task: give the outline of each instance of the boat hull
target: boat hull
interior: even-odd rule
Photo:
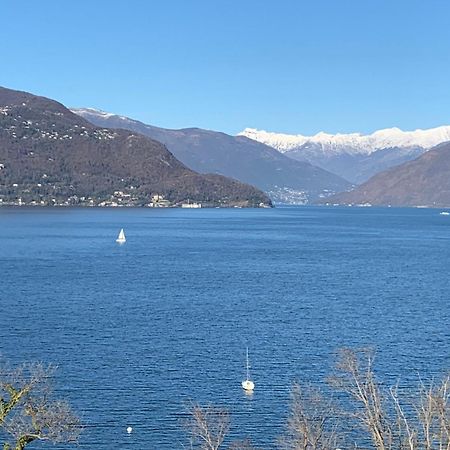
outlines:
[[[252,391],[254,388],[254,383],[250,380],[243,380],[241,384],[243,389],[247,391]]]

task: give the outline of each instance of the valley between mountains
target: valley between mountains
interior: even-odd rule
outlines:
[[[450,206],[450,196],[446,194],[450,178],[449,157],[444,150],[446,142],[450,142],[450,125],[425,130],[403,131],[397,128],[380,130],[368,135],[356,133],[335,135],[320,133],[314,136],[290,135],[269,132],[248,128],[234,137],[220,132],[195,128],[173,130],[156,127],[126,117],[89,108],[71,110],[98,126],[132,130],[146,135],[164,143],[173,154],[188,166],[202,173],[219,173],[254,185],[265,191],[275,203],[300,204],[308,203],[365,205],[428,206],[433,207]],[[430,167],[431,154],[438,161]]]
[[[273,203],[450,207],[450,126],[405,132],[395,128],[378,131],[368,136],[356,133],[332,135],[321,133],[311,136],[277,134],[248,128],[236,136],[216,131],[193,128],[176,130],[157,127],[126,117],[89,108],[69,109],[57,101],[23,92],[0,87],[0,205],[119,206],[177,206],[195,204],[205,206],[270,207]]]

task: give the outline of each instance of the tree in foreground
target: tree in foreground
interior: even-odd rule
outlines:
[[[417,389],[400,392],[398,386],[386,387],[376,378],[374,370],[374,353],[370,350],[363,350],[341,349],[339,354],[336,366],[337,371],[330,381],[333,386],[348,395],[346,417],[354,420],[368,435],[373,447],[378,450],[408,449],[413,450],[450,450],[450,376],[444,376],[439,382],[426,384],[420,380]]]
[[[279,442],[281,448],[288,450],[333,450],[339,447],[344,448],[387,450],[450,450],[450,376],[444,376],[439,382],[426,384],[420,380],[416,389],[401,389],[397,386],[387,387],[377,379],[374,368],[374,352],[369,349],[361,349],[357,350],[345,348],[339,351],[334,374],[329,380],[331,386],[340,392],[338,407],[329,390],[326,395],[322,391],[311,388],[304,388],[297,384],[292,388],[290,415],[287,424],[285,433]]]
[[[290,410],[284,434],[278,441],[278,448],[285,450],[336,450],[340,448],[387,450],[450,450],[450,376],[445,376],[437,382],[425,383],[419,379],[417,388],[405,388],[401,389],[397,386],[386,386],[377,378],[374,368],[374,352],[367,349],[352,349],[344,348],[339,351],[333,376],[329,380],[330,386],[335,389],[325,391],[296,383],[292,388]],[[194,404],[189,411],[189,418],[186,424],[191,438],[191,448],[203,450],[218,450],[224,448],[223,444],[230,427],[230,416],[228,410],[211,406],[203,407]],[[227,448],[237,450],[249,450],[254,449],[250,441],[234,442]]]
[[[279,440],[279,447],[285,450],[321,450],[336,449],[340,440],[339,429],[340,422],[337,408],[333,400],[325,397],[321,391],[310,386],[304,387],[297,383],[292,386],[291,397],[290,414],[287,421],[286,432]]]
[[[218,450],[224,447],[224,440],[230,429],[230,412],[226,409],[210,405],[204,406],[197,404],[192,404],[188,409],[188,418],[185,422],[185,427],[188,432],[190,440],[190,448],[202,450]],[[235,441],[230,444],[229,450],[257,450],[251,443],[249,439],[239,441]]]
[[[72,411],[68,403],[64,401],[54,399],[51,380],[55,370],[54,366],[38,364],[24,364],[14,369],[0,368],[0,430],[7,436],[6,441],[3,445],[3,450],[23,450],[26,446],[34,441],[48,441],[52,443],[63,443],[76,442],[81,429],[79,419]]]

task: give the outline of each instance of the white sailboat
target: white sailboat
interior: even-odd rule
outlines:
[[[248,348],[247,346],[246,355],[246,378],[241,384],[243,389],[247,392],[252,392],[254,388],[254,384],[253,381],[250,380],[249,367],[249,363]]]
[[[122,244],[126,242],[126,239],[125,234],[123,228],[122,228],[119,233],[118,238],[116,240],[117,243]]]

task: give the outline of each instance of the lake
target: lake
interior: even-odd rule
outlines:
[[[323,384],[333,365],[337,348],[371,346],[377,349],[377,369],[383,381],[407,385],[417,383],[419,373],[426,378],[440,375],[450,367],[450,307],[449,302],[450,218],[432,209],[291,207],[271,209],[62,209],[0,208],[0,305],[0,356],[11,363],[30,361],[52,362],[59,366],[55,383],[59,395],[70,400],[85,425],[79,449],[180,449],[188,443],[182,425],[189,402],[226,406],[232,414],[232,437],[250,436],[262,448],[273,448],[288,413],[290,387],[295,380]],[[245,373],[245,353],[248,345],[255,390],[252,396],[245,395],[240,385]],[[121,227],[128,237],[125,246],[114,242]],[[127,434],[127,426],[133,426],[133,433]]]

